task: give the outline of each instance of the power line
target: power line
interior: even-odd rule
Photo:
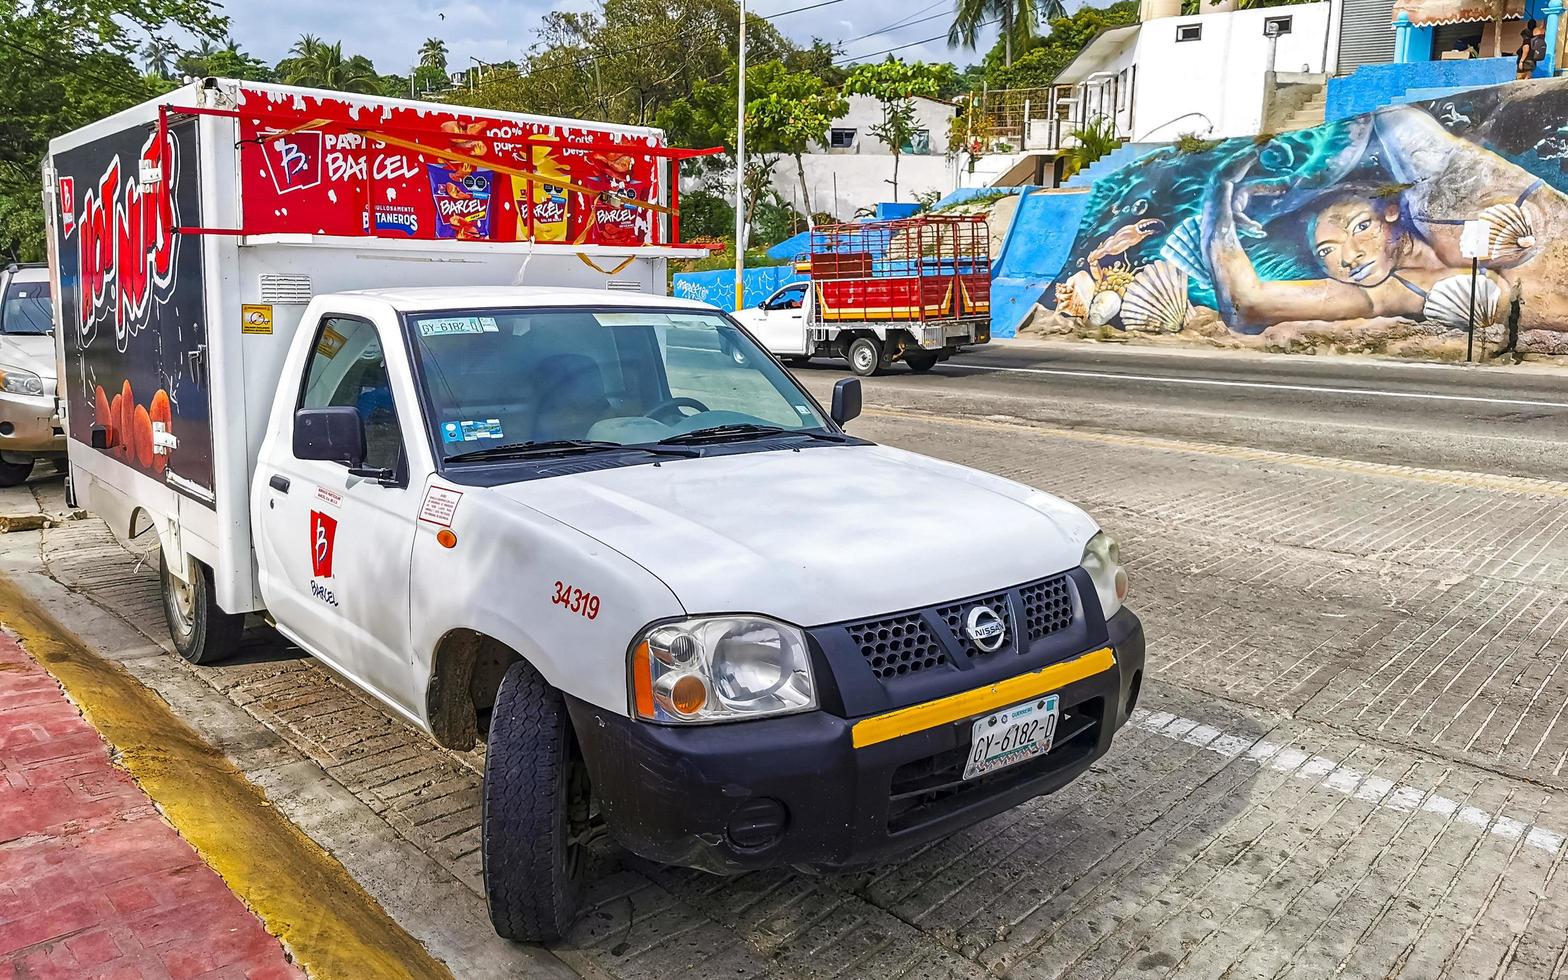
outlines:
[[[848,45],[885,33],[920,22],[910,19],[925,13],[935,7],[945,5],[947,0],[934,0],[936,1],[897,21],[884,27],[844,41],[840,44]],[[928,20],[938,16],[946,16],[946,11],[921,19]]]
[[[848,56],[833,63],[836,67],[855,61],[872,58],[925,44],[947,39],[949,35],[945,33],[936,36],[895,46],[879,51],[853,56]],[[999,17],[979,24],[977,28],[990,26],[999,22]]]

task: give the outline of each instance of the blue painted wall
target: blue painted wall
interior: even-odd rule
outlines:
[[[735,273],[732,269],[692,273],[677,273],[672,278],[671,295],[708,303],[722,310],[733,312],[735,308]],[[745,303],[749,306],[761,301],[783,284],[808,277],[795,272],[792,265],[746,268],[744,274]]]
[[[1020,202],[999,256],[995,261],[991,292],[991,336],[997,339],[1016,336],[1018,325],[1061,271],[1069,255],[1086,207],[1092,195],[1087,190],[1080,193],[1035,191],[1024,196]]]
[[[1347,76],[1329,79],[1327,96],[1326,120],[1333,121],[1372,111],[1397,102],[1407,90],[1422,88],[1458,89],[1487,86],[1514,80],[1514,61],[1512,57],[1496,58],[1363,65]]]

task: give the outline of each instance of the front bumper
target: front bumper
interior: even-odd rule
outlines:
[[[627,850],[654,861],[728,874],[778,865],[833,870],[871,863],[948,834],[1068,784],[1110,748],[1113,733],[1125,724],[1140,690],[1145,657],[1143,628],[1136,616],[1125,609],[1106,623],[1114,665],[1058,689],[1062,714],[1051,753],[966,783],[961,778],[974,715],[855,748],[851,731],[861,718],[844,719],[824,711],[739,723],[684,728],[642,723],[566,698],[608,829]]]
[[[0,453],[47,454],[66,453],[66,440],[54,397],[47,395],[38,396],[0,393]],[[52,390],[53,382],[46,382],[46,390]]]

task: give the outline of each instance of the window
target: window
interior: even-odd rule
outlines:
[[[1202,23],[1178,25],[1176,29],[1176,42],[1198,41],[1202,39]]]
[[[353,407],[358,409],[364,425],[366,440],[366,467],[396,470],[401,461],[402,441],[384,356],[375,327],[367,321],[343,317],[328,317],[323,319],[301,391],[299,408]]]
[[[909,140],[900,148],[901,152],[919,155],[930,154],[931,146],[930,131],[923,128],[911,132]]]
[[[1292,16],[1273,16],[1265,19],[1264,28],[1264,35],[1268,37],[1275,37],[1291,33],[1292,29]]]
[[[496,308],[407,315],[419,382],[423,385],[443,459],[500,444],[567,439],[592,439],[627,445],[649,443],[699,427],[736,423],[776,425],[790,430],[826,426],[795,382],[723,315],[695,310],[658,311],[633,307],[610,310],[558,308]]]
[[[836,127],[829,130],[828,146],[833,149],[853,149],[857,128],[840,128]]]
[[[50,283],[43,280],[14,280],[7,288],[0,309],[0,332],[13,335],[42,335],[50,333],[53,323]]]
[[[766,301],[765,308],[771,310],[800,309],[805,296],[806,283],[796,283],[785,286],[774,294],[770,299]]]

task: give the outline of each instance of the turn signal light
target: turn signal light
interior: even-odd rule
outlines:
[[[441,529],[436,536],[436,540],[442,547],[450,549],[455,547],[457,543],[457,537],[451,529]]]
[[[700,678],[692,674],[680,676],[671,687],[670,696],[671,707],[678,713],[684,715],[694,715],[706,705],[708,697],[707,687]]]

